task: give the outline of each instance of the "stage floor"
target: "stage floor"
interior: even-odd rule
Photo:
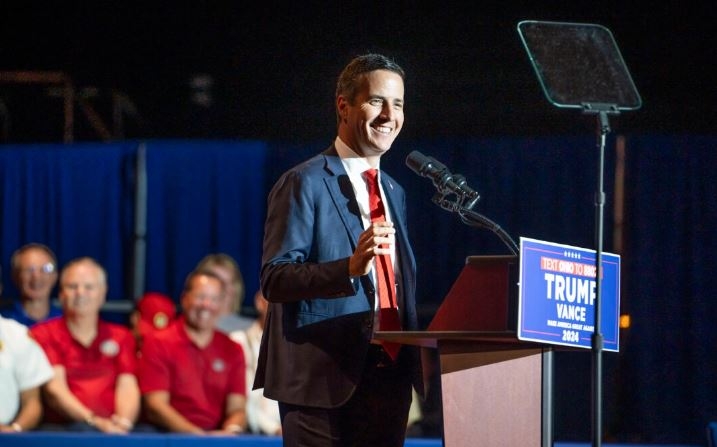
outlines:
[[[0,435],[0,446],[5,447],[45,447],[49,445],[80,447],[130,447],[140,443],[144,447],[281,447],[282,443],[279,437],[256,436],[222,437],[206,437],[190,435],[166,434],[147,434],[113,435],[93,433],[35,432]],[[407,439],[403,447],[442,447],[442,441],[438,439]],[[658,445],[642,444],[621,444],[605,443],[602,447],[702,447],[701,445],[679,444],[662,444]],[[590,447],[592,443],[556,442],[553,447]],[[478,441],[475,445],[465,447],[480,447]]]

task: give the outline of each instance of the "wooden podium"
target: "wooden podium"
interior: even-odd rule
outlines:
[[[404,332],[382,332],[377,334],[377,338],[439,350],[443,415],[444,447],[552,447],[552,349],[546,345],[518,340],[515,329],[517,321],[517,258],[513,256],[471,256],[432,320],[426,331]]]

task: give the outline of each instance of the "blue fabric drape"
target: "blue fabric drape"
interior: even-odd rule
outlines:
[[[236,259],[244,277],[249,306],[253,305],[253,294],[257,290],[265,208],[264,164],[266,159],[266,145],[260,142],[184,141],[165,141],[147,143],[148,192],[147,197],[147,248],[146,289],[163,292],[177,299],[181,293],[184,278],[207,253],[224,252]]]
[[[9,279],[9,261],[13,251],[27,242],[40,242],[46,244],[56,252],[60,265],[76,257],[89,256],[96,258],[107,270],[109,286],[108,299],[124,299],[131,252],[128,247],[133,215],[133,167],[135,144],[127,143],[114,144],[32,145],[5,146],[0,149],[0,208],[2,212],[0,219],[0,250],[3,267],[4,296],[16,296],[17,292]]]
[[[2,218],[0,224],[3,269],[4,297],[15,297],[17,293],[10,280],[8,263],[12,252],[21,245],[31,241],[45,243],[57,253],[61,265],[77,256],[93,256],[107,269],[110,286],[108,300],[131,299],[134,246],[134,218],[137,142],[109,144],[35,145],[4,146],[0,152],[0,174]],[[235,258],[243,271],[249,297],[257,290],[265,200],[264,161],[266,157],[266,145],[259,142],[215,142],[158,141],[146,143],[146,161],[148,174],[146,290],[162,291],[177,299],[180,293],[184,277],[205,254],[224,251]]]
[[[673,442],[683,440],[702,443],[706,423],[717,420],[717,310],[717,263],[715,259],[717,218],[717,183],[714,178],[717,167],[717,138],[692,136],[644,136],[630,139],[628,143],[628,214],[626,225],[627,251],[624,270],[623,308],[632,315],[633,327],[622,335],[623,344],[618,392],[622,397],[620,413],[625,428],[648,427],[647,440],[655,442]]]

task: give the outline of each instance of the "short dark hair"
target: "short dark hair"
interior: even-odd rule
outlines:
[[[19,248],[15,250],[11,257],[11,267],[14,271],[14,269],[18,268],[18,260],[19,256],[27,251],[32,250],[40,250],[46,253],[51,259],[54,265],[57,266],[57,260],[56,256],[52,250],[47,246],[40,243],[33,242],[24,245]]]
[[[40,243],[33,242],[24,245],[14,251],[11,257],[10,266],[11,264],[11,275],[14,281],[18,281],[19,275],[19,257],[26,252],[32,250],[40,250],[47,254],[56,270],[58,269],[58,264],[56,254],[47,246]]]
[[[192,288],[194,279],[200,276],[205,276],[213,278],[219,281],[223,293],[225,286],[223,280],[215,273],[209,269],[195,268],[186,277],[184,283],[183,289],[183,293],[189,292]]]
[[[343,94],[352,105],[360,85],[360,78],[363,74],[377,70],[387,70],[396,73],[405,81],[405,73],[401,66],[391,59],[383,55],[374,53],[370,53],[355,57],[342,71],[338,78],[335,95],[336,99]]]

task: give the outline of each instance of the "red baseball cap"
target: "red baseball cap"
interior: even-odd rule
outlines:
[[[166,328],[176,316],[177,312],[176,305],[169,296],[158,292],[147,292],[135,303],[140,316],[139,325],[139,330],[141,334],[156,330],[162,330]]]

